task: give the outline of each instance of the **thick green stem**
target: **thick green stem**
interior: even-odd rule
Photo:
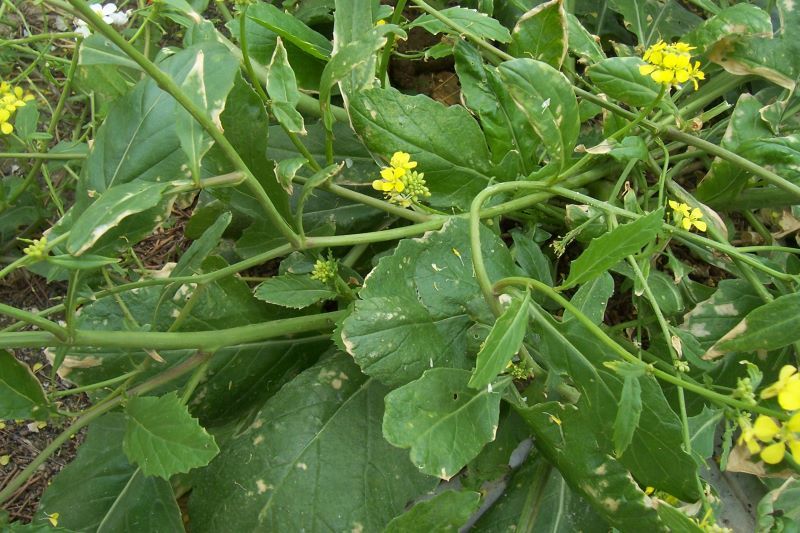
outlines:
[[[396,37],[394,33],[390,33],[388,36],[380,58],[377,75],[383,87],[386,87],[386,79],[389,62]],[[398,0],[393,12],[390,23],[395,25],[398,24],[407,0]]]

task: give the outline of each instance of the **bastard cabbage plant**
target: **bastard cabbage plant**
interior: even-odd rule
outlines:
[[[72,437],[80,438],[77,453],[31,502],[31,523],[0,513],[3,531],[304,531],[401,532],[458,531],[796,531],[800,517],[800,238],[800,8],[795,1],[657,0],[466,0],[460,2],[349,0],[147,0],[91,4],[83,0],[4,1],[0,13],[20,33],[3,33],[0,93],[0,280],[47,280],[54,293],[46,309],[11,300],[0,303],[0,417],[4,436],[29,423],[59,429],[34,459],[20,462],[12,449],[0,449],[0,502],[13,502]],[[153,234],[175,239],[171,257],[151,253]],[[78,410],[65,407],[67,398],[84,397]],[[44,353],[35,373],[27,362]]]

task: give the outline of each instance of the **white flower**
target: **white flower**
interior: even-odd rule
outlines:
[[[117,6],[111,2],[104,5],[96,3],[89,6],[93,12],[103,19],[105,23],[117,26],[122,26],[128,23],[131,10],[123,11],[117,11]],[[83,37],[87,37],[92,33],[86,22],[81,19],[74,19],[75,29],[74,31]]]

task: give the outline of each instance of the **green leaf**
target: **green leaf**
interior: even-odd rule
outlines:
[[[406,34],[397,25],[387,24],[370,29],[363,37],[338,48],[324,69],[320,81],[320,93],[319,98],[323,119],[327,129],[331,129],[333,122],[333,117],[330,112],[330,98],[333,87],[348,76],[355,70],[366,70],[370,64],[374,64],[374,54],[387,43],[387,34],[392,33],[404,38]],[[361,86],[353,83],[344,84],[343,91],[346,95],[369,87],[372,83],[372,76],[369,76]]]
[[[275,171],[277,177],[281,185],[287,193],[291,195],[293,192],[293,184],[292,182],[297,173],[308,161],[305,157],[293,157],[293,158],[281,160],[277,163]]]
[[[656,238],[661,228],[663,220],[663,207],[632,222],[619,226],[612,231],[592,240],[584,252],[571,264],[569,274],[561,288],[568,288],[588,281],[604,272],[626,257],[636,253]]]
[[[772,26],[769,14],[758,6],[746,3],[739,3],[723,9],[713,16],[709,18],[682,38],[682,41],[697,47],[697,54],[703,53],[721,39],[735,34],[752,35],[770,35],[772,31]]]
[[[468,387],[470,372],[458,369],[435,368],[425,372],[422,377],[389,393],[385,399],[386,411],[383,422],[383,434],[388,442],[398,447],[409,448],[411,461],[423,472],[447,480],[454,475],[479,453],[485,444],[494,440],[499,416],[500,393],[484,389],[476,391]]]
[[[800,17],[793,0],[779,0],[776,4],[781,27],[765,35],[761,34],[749,35],[738,31],[720,39],[706,51],[707,57],[731,73],[738,75],[758,75],[785,89],[794,90],[800,71],[800,65],[796,60],[800,47],[795,36],[800,27]]]
[[[773,350],[791,344],[800,340],[800,330],[796,326],[796,320],[800,310],[800,293],[793,293],[778,297],[772,301],[753,310],[747,316],[710,348],[703,358],[712,359],[733,351],[744,352]]]
[[[260,25],[268,29],[287,41],[293,44],[305,52],[314,57],[325,60],[331,55],[332,47],[327,38],[310,28],[298,19],[270,4],[259,3],[257,9],[248,10],[248,18]]]
[[[614,291],[614,281],[611,275],[607,272],[603,272],[601,275],[581,285],[573,296],[570,301],[572,304],[595,324],[601,324],[605,316],[605,312],[608,302]],[[565,323],[576,318],[574,314],[569,310],[565,310],[562,321]]]
[[[122,451],[122,443],[125,430],[125,417],[120,413],[109,413],[90,424],[87,438],[78,450],[77,457],[58,474],[47,488],[39,504],[35,520],[46,520],[46,514],[59,513],[59,525],[75,531],[95,531],[100,533],[148,531],[170,533],[184,530],[180,510],[169,482],[159,478],[145,476],[141,469],[129,463]]]
[[[499,22],[485,14],[472,9],[456,7],[438,10],[440,14],[472,32],[474,34],[485,39],[506,43],[511,42],[511,37],[507,29]],[[423,14],[408,25],[409,28],[422,27],[432,34],[447,33],[458,35],[456,31],[442,21],[430,14]]]
[[[587,69],[588,76],[599,89],[610,97],[634,106],[641,107],[651,104],[659,95],[661,86],[649,76],[645,76],[639,73],[639,66],[646,64],[638,57],[612,57],[598,62]]]
[[[646,47],[661,39],[671,41],[673,37],[680,37],[703,20],[674,0],[610,0],[609,7],[623,16],[625,23],[625,27],[636,35],[641,46]]]
[[[193,102],[216,127],[219,131],[223,131],[220,115],[224,109],[226,99],[234,84],[234,77],[239,70],[239,65],[228,49],[221,44],[211,43],[203,43],[202,49],[197,49],[191,68],[181,80],[176,80],[184,94]],[[175,128],[181,147],[185,154],[190,169],[195,179],[200,179],[200,163],[213,144],[213,140],[200,124],[183,106],[177,106]]]
[[[467,331],[474,321],[490,323],[494,318],[473,275],[467,220],[451,218],[439,232],[430,232],[420,239],[402,240],[392,255],[382,258],[366,280],[352,314],[343,321],[342,340],[363,371],[390,385],[400,385],[416,379],[428,368],[443,366],[469,369],[473,363],[467,359]],[[480,237],[490,279],[498,280],[516,273],[510,254],[498,237],[482,225]]]
[[[432,206],[450,210],[454,208],[466,210],[474,197],[489,183],[491,171],[488,151],[482,131],[466,109],[460,106],[448,107],[424,95],[407,96],[394,89],[381,89],[375,88],[362,91],[351,96],[349,111],[354,129],[370,150],[382,155],[387,161],[395,151],[404,151],[410,153],[413,160],[418,162],[417,170],[424,173],[427,184],[432,194],[429,201]],[[417,119],[421,116],[427,117],[423,122]]]
[[[476,367],[469,382],[469,386],[476,389],[482,389],[488,385],[506,368],[507,364],[520,349],[527,329],[529,313],[530,293],[526,293],[524,299],[513,299],[511,303],[497,320],[493,326],[482,348],[477,356]]]
[[[634,433],[639,424],[639,420],[642,410],[641,387],[638,376],[625,375],[613,428],[613,436],[615,455],[621,457],[632,441]]]
[[[591,417],[596,416],[586,404],[583,395],[577,405],[548,402],[518,411],[532,428],[536,437],[535,444],[545,458],[556,466],[572,489],[582,495],[608,524],[622,531],[666,530],[656,512],[653,504],[636,483],[628,470],[618,461],[598,447],[595,436],[591,428],[593,424]]]
[[[203,233],[200,237],[191,244],[181,256],[177,263],[170,273],[171,278],[200,273],[202,269],[202,264],[213,250],[217,247],[222,236],[232,220],[232,216],[230,212],[226,212],[219,215],[216,219]]]
[[[456,532],[478,508],[481,496],[478,492],[446,490],[429,499],[418,503],[405,513],[393,519],[384,529],[382,533],[415,533],[421,531],[433,533]]]
[[[566,56],[568,47],[568,32],[567,17],[562,0],[551,0],[551,1],[540,4],[526,13],[517,21],[511,36],[512,40],[508,51],[514,56],[534,59],[545,62],[556,69],[560,68]]]
[[[521,231],[515,228],[510,231],[514,244],[512,251],[515,261],[523,270],[527,275],[545,283],[550,286],[553,286],[553,278],[551,261],[542,251],[540,247],[532,237],[524,235]]]
[[[380,434],[384,395],[388,391],[375,380],[362,375],[349,357],[339,354],[325,359],[296,377],[267,402],[252,424],[231,440],[209,467],[200,472],[188,503],[192,529],[197,532],[236,531],[348,531],[354,527],[366,531],[379,531],[406,506],[406,502],[434,486],[437,480],[423,475],[404,457],[404,453],[385,442]]]
[[[692,454],[695,458],[699,466],[705,466],[707,460],[713,456],[716,434],[716,430],[725,413],[720,409],[710,408],[704,405],[701,413],[692,417],[688,417],[688,421]]]
[[[106,191],[76,219],[72,226],[67,243],[67,250],[73,255],[79,256],[94,246],[100,238],[120,224],[125,218],[150,210],[160,204],[166,190],[171,187],[169,183],[150,182],[139,180],[118,185]]]
[[[579,531],[586,533],[608,533],[608,527],[583,498],[570,487],[557,469],[548,463],[541,455],[537,454],[522,465],[511,477],[501,498],[486,511],[475,524],[474,530],[484,533],[506,533],[513,531],[568,533]]]
[[[307,275],[287,274],[270,278],[257,286],[254,295],[259,299],[273,304],[300,309],[321,301],[335,298],[338,294],[329,288],[328,285],[312,278]]]
[[[570,51],[579,57],[584,61],[590,63],[596,63],[604,60],[606,56],[597,40],[581,23],[577,17],[571,13],[567,13],[568,43]]]
[[[98,65],[112,65],[116,67],[120,66],[136,70],[141,72],[141,68],[136,62],[131,59],[118,47],[99,33],[94,33],[83,39],[79,51],[79,63],[81,66]]]
[[[497,71],[501,80],[506,86],[519,111],[527,120],[544,145],[552,161],[563,168],[572,155],[580,129],[578,105],[571,83],[559,72],[545,63],[530,59],[516,59],[505,62],[498,67]]]
[[[145,476],[156,476],[166,479],[177,473],[185,473],[194,468],[207,465],[217,454],[219,450],[212,436],[207,433],[189,413],[187,407],[182,404],[176,393],[170,393],[160,397],[134,397],[129,400],[126,407],[127,426],[122,446],[127,457],[139,466]]]
[[[739,146],[747,140],[772,137],[772,133],[761,118],[760,111],[763,105],[759,99],[749,93],[745,93],[740,95],[732,114],[726,131],[720,142],[721,147],[739,153]],[[716,202],[722,202],[738,197],[747,184],[748,173],[739,166],[720,158],[715,158],[709,171],[697,187],[696,196],[699,201],[713,205]]]
[[[750,312],[763,304],[763,300],[747,280],[721,280],[715,293],[708,299],[701,302],[685,316],[681,329],[691,334],[705,349],[709,348],[718,341]]]
[[[335,0],[334,23],[333,33],[334,37],[334,53],[338,51],[349,44],[359,40],[366,34],[374,29],[379,18],[386,18],[379,16],[380,5],[372,0]],[[375,70],[377,63],[377,59],[374,55],[371,60],[367,61],[351,71],[342,81],[341,85],[345,97],[358,88],[364,88],[375,79]]]
[[[757,521],[758,531],[768,532],[777,531],[791,531],[795,530],[800,519],[800,482],[795,478],[789,478],[777,488],[771,491],[762,498],[757,507]]]
[[[300,96],[294,72],[289,62],[282,40],[278,37],[272,58],[267,71],[266,91],[272,101],[271,110],[280,124],[286,127],[289,132],[306,135],[303,117],[296,109]]]
[[[26,419],[33,418],[40,419],[47,407],[47,399],[40,383],[27,365],[19,361],[15,357],[5,350],[0,350],[0,419]]]
[[[509,154],[516,159],[519,172],[527,174],[533,170],[535,153],[538,145],[536,135],[528,122],[522,114],[518,112],[517,106],[500,80],[495,68],[485,66],[483,58],[475,47],[463,39],[459,39],[454,46],[455,67],[461,86],[461,90],[467,105],[479,118],[492,154],[492,162],[498,164]]]

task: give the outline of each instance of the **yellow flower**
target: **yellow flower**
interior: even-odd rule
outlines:
[[[696,91],[698,87],[697,80],[705,79],[704,74],[700,69],[700,62],[691,63],[691,52],[694,48],[685,43],[679,43],[668,44],[660,41],[646,50],[642,58],[647,64],[639,66],[640,75],[649,76],[658,83],[670,86],[679,85],[691,80]]]
[[[738,422],[741,429],[741,433],[737,442],[740,446],[743,442],[747,447],[751,455],[757,453],[761,450],[761,445],[757,442],[755,430],[750,421],[749,415],[739,417]]]
[[[5,466],[9,464],[10,460],[10,455],[3,455],[1,456],[0,457],[0,466]]]
[[[784,365],[780,371],[778,381],[763,390],[761,394],[761,399],[768,399],[777,396],[778,402],[782,408],[788,411],[792,411],[800,409],[800,373],[798,373],[797,368],[791,365]]]
[[[789,421],[781,426],[768,416],[761,415],[757,418],[752,430],[756,438],[767,445],[760,452],[760,457],[766,464],[776,464],[782,461],[786,452],[787,445],[795,461],[800,461],[800,427],[800,413],[796,413]],[[755,453],[751,447],[751,453]]]
[[[376,26],[381,26],[386,24],[386,21],[383,19],[381,19],[376,22]]]
[[[31,244],[24,248],[23,252],[34,259],[40,260],[45,258],[47,255],[47,238],[44,236],[40,239],[29,240],[25,239],[19,239]]]
[[[672,208],[674,219],[687,231],[694,227],[703,232],[707,231],[707,226],[706,222],[702,221],[703,214],[701,210],[698,208],[691,209],[689,205],[672,200],[670,200],[668,205]]]
[[[411,161],[410,154],[403,152],[395,152],[392,156],[390,161],[390,165],[396,169],[402,169],[404,175],[406,170],[411,170],[417,166],[417,162]]]
[[[13,133],[13,125],[9,121],[11,116],[11,112],[6,109],[0,109],[0,133],[7,135]]]
[[[58,526],[58,522],[60,515],[59,513],[55,513],[49,514],[45,513],[46,515],[47,520],[50,522],[53,527],[57,527]]]
[[[313,270],[310,277],[323,283],[327,283],[335,278],[338,273],[338,264],[335,258],[330,253],[327,259],[319,259],[315,262]]]

